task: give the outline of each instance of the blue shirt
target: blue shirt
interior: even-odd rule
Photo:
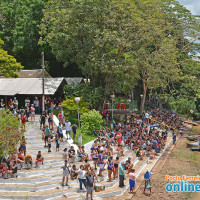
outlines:
[[[119,168],[119,175],[123,175],[125,174],[121,171],[126,169],[124,167],[124,166],[121,165]]]
[[[149,179],[150,179],[151,175],[151,173],[149,172],[145,172],[144,177],[144,178]]]
[[[154,140],[153,145],[154,143],[154,147],[155,149],[158,145],[158,144],[157,140]]]

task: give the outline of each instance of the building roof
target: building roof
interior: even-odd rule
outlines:
[[[41,95],[42,93],[42,78],[1,78],[0,81],[0,95],[7,96],[13,96],[17,94],[28,95]],[[55,94],[60,85],[64,82],[66,83],[65,79],[63,78],[45,78],[45,95],[51,95]]]
[[[65,79],[67,83],[67,84],[72,85],[70,84],[74,84],[74,86],[77,86],[79,82],[80,83],[85,82],[83,78],[81,77],[69,77],[65,78]]]
[[[42,69],[35,69],[31,70],[23,70],[19,72],[16,72],[19,74],[19,78],[42,78]],[[51,78],[50,74],[45,70],[44,72],[45,78]]]

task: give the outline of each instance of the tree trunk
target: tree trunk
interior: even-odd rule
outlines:
[[[143,97],[141,99],[141,111],[145,110],[144,109],[145,102],[146,98],[147,84],[145,81],[145,79],[142,80],[143,88]]]

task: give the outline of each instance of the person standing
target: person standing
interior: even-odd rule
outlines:
[[[47,144],[48,140],[50,134],[50,130],[46,124],[45,133],[45,146],[43,147],[47,147],[46,142]]]
[[[88,197],[90,193],[91,200],[94,198],[92,198],[93,194],[95,181],[94,183],[94,175],[90,169],[86,175],[85,174],[86,178],[86,187],[87,191],[86,196],[86,200],[88,200]]]
[[[20,148],[23,152],[25,157],[26,155],[26,141],[25,136],[22,136],[22,138],[20,142]]]
[[[14,110],[17,111],[18,109],[18,101],[15,96],[13,102]]]
[[[49,129],[51,127],[53,130],[53,113],[49,113],[48,117],[47,115],[49,125]]]
[[[173,144],[175,144],[176,140],[176,133],[174,133],[173,136]]]
[[[81,165],[79,170],[76,172],[80,175],[79,176],[78,180],[79,178],[80,188],[81,193],[83,190],[82,186],[84,183],[85,189],[86,187],[86,176],[85,178],[86,170],[85,172],[84,167],[85,166]]]
[[[66,177],[66,186],[69,186],[68,183],[70,172],[69,166],[70,168],[71,166],[66,159],[65,162],[64,166],[60,167],[63,169],[63,173],[62,186],[64,186],[64,183]]]
[[[103,151],[101,151],[98,157],[99,157],[99,163],[100,167],[99,172],[99,176],[103,177],[102,173],[104,169],[104,163],[103,156],[104,158],[103,153]]]
[[[33,103],[35,107],[35,111],[37,115],[38,114],[40,113],[39,101],[37,97],[35,97],[35,101],[34,99]]]
[[[22,126],[22,130],[26,131],[25,130],[26,122],[27,118],[25,114],[25,111],[21,117]]]
[[[77,126],[74,122],[72,127],[73,137],[73,142],[75,145],[75,141],[76,135]]]
[[[68,119],[65,124],[66,130],[67,140],[70,139],[71,131],[71,121],[70,123]]]
[[[44,110],[40,117],[40,130],[42,128],[42,124],[44,129],[45,125],[46,117],[46,112]]]
[[[62,142],[63,142],[63,129],[62,124],[63,123],[59,122],[59,126],[57,128],[58,135]]]
[[[59,146],[60,146],[59,142],[59,138],[58,133],[56,133],[55,138],[56,147],[56,151],[59,151]]]
[[[31,106],[31,110],[30,108],[31,112],[31,121],[34,120],[35,122],[35,108],[33,103]]]
[[[129,174],[129,181],[130,189],[130,193],[133,193],[134,192],[135,184],[135,169],[131,169],[131,172]]]
[[[111,182],[111,178],[113,170],[113,165],[114,167],[113,163],[112,159],[113,161],[113,157],[110,157],[107,162],[107,164],[108,168],[107,166],[108,174],[108,182]]]
[[[151,180],[150,182],[151,178],[151,174],[148,168],[147,169],[144,175],[145,183],[144,190],[144,194],[146,189],[150,189],[150,195],[151,193]]]
[[[30,107],[30,101],[28,97],[25,99],[25,108],[27,108],[28,104]]]
[[[125,168],[125,164],[126,163],[122,162],[119,168],[119,187],[124,187],[125,186],[124,184],[125,174],[125,170],[124,172]]]

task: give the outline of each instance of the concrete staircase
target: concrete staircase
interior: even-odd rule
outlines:
[[[25,135],[27,139],[27,154],[31,154],[33,158],[34,162],[33,166],[35,166],[35,160],[37,152],[41,149],[44,160],[44,165],[40,164],[38,168],[34,168],[30,170],[24,169],[18,171],[18,178],[0,179],[0,199],[18,199],[20,200],[25,199],[29,200],[44,199],[42,200],[51,199],[69,199],[73,200],[78,199],[85,199],[85,192],[79,192],[79,184],[77,180],[69,181],[70,188],[61,186],[62,172],[61,166],[63,165],[62,152],[63,149],[69,145],[65,142],[60,144],[60,152],[55,152],[55,144],[52,143],[52,152],[48,153],[48,149],[44,147],[44,142],[42,139],[42,133],[39,128],[39,116],[36,116],[36,121],[28,125],[26,129]],[[125,182],[126,186],[123,188],[118,188],[118,180],[113,180],[113,182],[107,182],[107,169],[104,173],[104,178],[101,177],[99,185],[105,185],[106,188],[105,191],[94,193],[94,199],[101,199],[112,196],[121,195],[125,192],[128,187],[128,177]],[[152,166],[156,164],[157,159],[148,162],[148,158],[146,157],[141,162],[136,158],[134,152],[125,147],[124,152],[125,156],[121,158],[121,162],[126,160],[131,157],[138,176],[143,173],[143,172],[147,167],[151,169]],[[77,167],[80,166],[81,162],[76,162]],[[93,165],[92,160],[89,164]],[[89,153],[89,146],[88,148],[87,148]]]

